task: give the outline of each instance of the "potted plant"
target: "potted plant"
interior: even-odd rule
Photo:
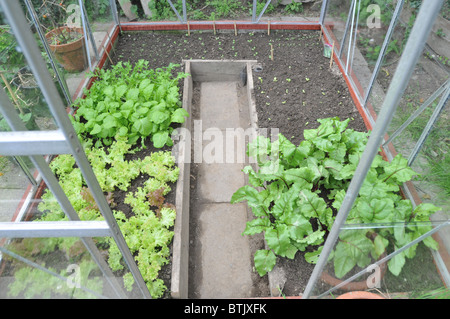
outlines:
[[[68,10],[62,1],[59,3],[44,2],[42,6],[36,10],[42,18],[41,25],[47,32],[45,36],[52,52],[53,52],[56,60],[69,72],[79,72],[85,70],[88,62],[83,30],[77,22],[80,18],[76,16],[80,12],[76,9],[76,5],[70,5]],[[71,20],[75,14],[75,23]]]
[[[366,145],[368,133],[346,129],[350,119],[341,122],[338,118],[318,119],[319,128],[304,130],[304,140],[297,147],[280,133],[276,141],[271,142],[269,138],[258,136],[248,147],[248,156],[256,159],[258,167],[255,171],[251,165],[244,168],[250,184],[242,187],[233,194],[231,202],[234,203],[246,200],[256,218],[247,223],[244,234],[251,235],[263,232],[267,248],[256,252],[254,258],[256,271],[262,276],[271,271],[275,265],[277,256],[293,259],[297,251],[307,251],[304,258],[310,263],[316,263],[326,237],[334,222],[335,215],[339,210],[350,182]],[[399,154],[390,162],[385,161],[380,154],[376,156],[347,219],[348,224],[404,223],[404,227],[383,228],[379,229],[367,227],[359,229],[342,231],[336,246],[330,256],[335,276],[342,279],[356,266],[365,268],[381,257],[388,250],[396,250],[428,231],[432,226],[419,227],[414,224],[429,221],[430,215],[440,209],[431,204],[423,203],[414,208],[411,202],[400,195],[400,185],[408,181],[416,174],[407,164],[407,160]],[[405,262],[405,258],[414,258],[417,244],[392,258],[387,264],[389,271],[398,276]],[[433,238],[429,237],[422,242],[433,250],[439,248]]]

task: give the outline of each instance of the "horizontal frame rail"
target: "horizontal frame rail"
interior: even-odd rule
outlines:
[[[0,143],[1,155],[8,156],[18,156],[41,155],[68,154],[71,152],[69,148],[63,132],[59,130],[54,130],[50,131],[24,131],[2,132],[0,139]]]
[[[0,223],[0,237],[9,238],[44,238],[67,237],[108,237],[112,236],[111,230],[105,221],[56,221],[54,222],[4,222]]]

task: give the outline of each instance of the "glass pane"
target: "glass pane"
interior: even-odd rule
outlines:
[[[55,299],[70,299],[103,298],[108,296],[107,288],[102,273],[85,248],[82,242],[77,238],[19,238],[8,240],[2,255],[2,270],[0,280],[0,298]]]
[[[18,157],[0,156],[0,222],[8,222],[13,221],[20,217],[23,213],[25,208],[24,205],[29,200],[28,195],[32,187],[29,180],[34,181],[36,171],[32,163],[28,157]]]
[[[432,229],[430,223],[411,224],[407,227],[403,224],[371,225],[362,225],[346,225],[341,231],[339,238],[315,288],[313,295],[322,298],[345,298],[350,291],[355,295],[359,292],[375,294],[368,297],[358,297],[364,299],[369,298],[410,299],[423,297],[428,293],[437,293],[446,288],[434,261],[432,251],[439,246],[430,236],[420,243],[408,247],[403,251],[391,256],[392,253],[409,244],[416,235],[424,233]],[[385,262],[381,263],[383,258],[388,258]]]
[[[186,12],[186,17],[188,21],[208,20],[210,21],[229,20],[247,20],[252,18],[253,0],[246,1],[236,0],[214,0],[210,1],[198,0],[191,1],[185,0]],[[149,1],[148,0],[139,2],[133,1],[121,1],[117,4],[121,18],[130,21],[179,21],[178,17],[168,1]],[[263,18],[271,19],[285,17],[300,19],[304,17],[319,17],[322,2],[305,2],[297,1],[293,2],[285,1],[272,1],[268,4],[268,0],[258,0],[256,8],[256,19],[264,9]],[[183,19],[183,0],[172,0],[172,3],[179,16]]]
[[[43,96],[36,79],[29,66],[26,59],[19,46],[16,38],[6,21],[0,17],[0,52],[0,60],[1,86],[9,97],[11,102],[28,130],[52,130],[56,128],[56,124],[50,111],[47,102]],[[54,81],[56,87],[60,88],[56,75],[49,62],[47,60],[47,68]],[[10,129],[2,115],[0,115],[0,131],[8,131]],[[63,90],[59,89],[60,97]],[[46,55],[42,54],[45,60]]]

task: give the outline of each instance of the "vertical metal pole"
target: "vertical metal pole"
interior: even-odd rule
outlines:
[[[361,0],[358,0],[358,6],[356,19],[354,35],[353,41],[353,45],[352,52],[350,60],[350,69],[352,69],[352,67],[354,59],[354,54],[357,42],[357,37],[359,20],[359,16],[360,10]]]
[[[84,24],[89,35],[89,36],[96,60],[98,61],[99,59],[99,55],[96,43],[95,44],[95,39],[92,32],[89,21],[87,16],[86,11],[84,4],[85,3],[81,0],[79,0],[82,15],[82,19],[84,19]]]
[[[304,292],[303,298],[309,298],[317,281],[322,273],[331,252],[334,247],[339,235],[342,225],[344,224],[362,185],[370,168],[374,158],[378,151],[386,131],[391,121],[397,107],[398,103],[406,88],[418,59],[421,54],[436,17],[439,12],[444,0],[429,1],[421,7],[407,43],[403,54],[400,59],[398,66],[388,90],[380,113],[358,165],[349,186],[339,211],[325,243],[319,258]]]
[[[319,21],[320,25],[323,26],[325,17],[327,12],[328,6],[328,0],[323,0],[321,8],[321,11]]]
[[[416,144],[410,155],[408,161],[408,165],[411,166],[417,156],[419,152],[422,148],[426,140],[439,117],[447,103],[450,93],[450,88],[449,87],[441,98],[433,113],[428,122]]]
[[[391,38],[397,22],[405,0],[398,0],[396,7],[387,32],[383,43],[373,72],[364,98],[363,105],[365,107],[367,103],[375,81],[377,77],[383,61],[385,53]]]
[[[252,22],[255,23],[256,21],[256,16],[257,4],[257,0],[253,0],[252,15]]]
[[[433,93],[419,108],[411,114],[411,115],[395,132],[390,135],[388,140],[383,143],[383,147],[385,147],[397,137],[407,126],[411,123],[430,105],[437,99],[437,97],[441,95],[445,90],[450,88],[450,80],[447,80],[444,84]]]
[[[79,4],[80,8],[82,25],[84,35],[85,49],[89,66],[89,70],[93,71],[92,69],[92,65],[91,61],[88,38],[88,34],[87,30],[86,21],[82,4],[82,0],[79,0]]]
[[[356,8],[356,0],[355,0],[353,8],[353,11],[351,25],[349,42],[348,49],[346,65],[345,72],[346,76],[348,73],[349,63],[350,57],[350,53],[352,46],[353,34],[354,30],[353,28],[355,20]]]
[[[51,65],[55,73],[57,79],[62,89],[65,98],[68,105],[71,105],[73,102],[68,89],[67,84],[61,75],[59,70],[57,66],[56,66],[47,41],[38,19],[35,11],[33,6],[29,0],[25,0],[25,4],[33,22],[45,50],[49,59]]]
[[[256,23],[258,23],[261,18],[265,12],[268,6],[271,2],[271,0],[268,0],[262,10],[257,19]]]
[[[356,0],[352,0],[352,2],[349,9],[348,16],[346,23],[345,29],[343,37],[341,41],[339,52],[339,58],[341,58],[343,53],[344,47],[348,32],[350,24],[350,19],[354,4],[355,5]]]
[[[116,2],[115,0],[111,0],[109,1],[110,3],[111,13],[114,21],[117,27],[118,25],[120,32],[122,32],[122,30],[118,13]]]
[[[184,23],[187,23],[187,15],[186,0],[182,0],[183,16]]]
[[[52,84],[48,70],[44,67],[42,58],[32,35],[28,27],[19,3],[15,1],[0,0],[0,4],[4,10],[7,17],[34,75],[50,107],[50,109],[59,127],[63,132],[74,157],[97,204],[105,220],[108,224],[113,234],[113,237],[127,264],[143,297],[151,298],[150,294],[141,274],[121,232],[92,169],[81,144],[66,112],[62,107],[57,107],[62,104],[61,98],[57,93],[56,87]]]
[[[178,18],[181,23],[185,23],[179,13],[175,6],[173,4],[171,0],[167,0],[172,9]]]

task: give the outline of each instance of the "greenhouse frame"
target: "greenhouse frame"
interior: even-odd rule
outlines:
[[[448,160],[448,100],[450,93],[448,53],[448,17],[441,19],[443,12],[448,14],[450,4],[444,0],[423,0],[424,4],[412,11],[408,0],[380,0],[371,2],[373,11],[361,9],[368,1],[355,0],[349,1],[332,0],[312,1],[316,9],[311,18],[297,14],[284,19],[266,12],[281,5],[281,1],[247,1],[248,7],[239,19],[192,19],[193,1],[150,1],[168,4],[171,20],[155,21],[148,15],[149,1],[140,1],[144,12],[139,19],[136,12],[125,5],[131,1],[94,1],[89,4],[83,0],[69,1],[74,11],[65,8],[67,24],[74,21],[79,24],[84,50],[84,66],[82,70],[67,73],[56,59],[47,35],[53,11],[48,10],[46,0],[0,1],[1,36],[9,36],[12,44],[0,47],[7,58],[0,56],[2,81],[0,93],[0,161],[1,212],[0,227],[0,298],[40,298],[48,293],[44,288],[35,295],[22,292],[18,296],[7,292],[19,288],[14,282],[25,281],[25,277],[14,277],[10,268],[23,266],[44,273],[49,286],[67,285],[70,289],[62,298],[150,298],[154,297],[136,262],[136,257],[122,232],[114,210],[101,186],[70,117],[77,110],[72,106],[85,96],[100,74],[96,70],[108,67],[119,38],[129,33],[161,32],[168,31],[190,35],[195,32],[228,34],[232,36],[252,32],[268,33],[273,32],[314,30],[331,49],[330,66],[334,64],[348,89],[352,99],[370,134],[350,182],[304,290],[297,298],[329,298],[360,277],[370,275],[377,282],[379,268],[384,264],[394,267],[415,251],[417,244],[424,242],[443,289],[448,292],[450,281],[450,227],[448,185],[446,190],[438,187],[427,176],[449,172],[432,173],[431,168]],[[434,214],[427,220],[389,222],[383,219],[369,223],[347,222],[378,153],[388,162],[392,162],[400,152],[407,161],[407,166],[424,175],[424,179],[404,182],[399,189],[404,199],[409,199],[416,216],[420,216],[422,207],[435,205]],[[319,284],[341,237],[358,231],[389,232],[398,237],[412,229],[418,229],[391,252],[349,274],[337,284],[326,286]],[[63,154],[72,155],[101,217],[84,221],[71,201],[67,190],[52,169],[51,160]],[[178,202],[174,238],[171,298],[189,298],[187,271],[189,262],[189,235],[183,234],[180,207]],[[67,257],[75,250],[86,251],[82,258],[62,265],[48,266],[32,257],[35,252],[40,250],[49,255],[46,244],[33,239],[79,239],[82,244],[72,247]],[[14,64],[16,56],[34,77],[36,84],[25,107],[42,104],[47,120],[32,128],[24,119],[23,105],[25,86],[13,87],[15,76],[8,77],[8,73],[21,75]],[[46,188],[53,194],[65,219],[32,221]],[[105,257],[104,243],[117,246],[125,270],[113,270]],[[395,282],[389,290],[393,298],[403,298],[404,294],[396,291]],[[88,273],[80,272],[78,263],[90,261]],[[125,289],[125,277],[134,281],[132,291]],[[183,165],[180,170],[180,178],[190,178]],[[429,73],[423,70],[436,70],[437,78],[429,79]],[[38,277],[30,272],[26,276],[40,285]],[[378,282],[368,289],[377,293],[381,289]],[[67,15],[72,12],[78,14],[73,21]],[[278,297],[271,287],[269,297]],[[309,1],[303,1],[303,7],[309,8]],[[269,284],[273,285],[273,277],[269,274]],[[8,186],[9,181],[20,186]],[[29,289],[34,289],[32,283],[27,283]],[[243,61],[247,68],[252,62]],[[102,281],[101,289],[94,288]],[[190,63],[192,69],[199,62]],[[187,99],[183,91],[182,103]],[[96,275],[88,277],[91,270]],[[379,41],[377,47],[371,42]]]

